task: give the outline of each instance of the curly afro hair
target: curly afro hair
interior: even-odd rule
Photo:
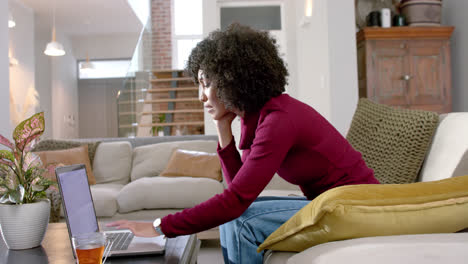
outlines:
[[[201,68],[209,80],[214,83],[217,90],[217,96],[227,109],[235,109],[249,113],[258,111],[273,97],[278,96],[284,92],[287,81],[288,72],[283,61],[279,55],[276,40],[266,32],[257,31],[249,27],[234,23],[223,31],[218,30],[213,32],[193,49],[186,65],[186,71],[198,85],[198,72]]]

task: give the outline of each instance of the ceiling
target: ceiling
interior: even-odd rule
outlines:
[[[58,31],[71,36],[112,34],[133,33],[139,33],[143,27],[141,23],[126,0],[15,0],[34,10],[36,17],[36,24],[39,28],[48,29],[52,26],[54,3],[56,7],[56,27]]]

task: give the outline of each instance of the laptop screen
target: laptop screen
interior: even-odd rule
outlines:
[[[61,189],[62,197],[67,217],[66,218],[72,236],[80,234],[99,231],[97,220],[95,214],[92,198],[89,186],[85,167],[84,166],[74,170],[61,172],[57,172],[57,175]]]

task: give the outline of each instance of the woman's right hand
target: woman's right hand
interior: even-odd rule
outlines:
[[[228,145],[231,141],[233,137],[232,132],[232,123],[236,116],[237,116],[235,113],[231,112],[227,112],[226,114],[217,120],[214,121],[217,129],[220,146],[222,148]]]
[[[117,221],[106,224],[107,227],[114,227],[117,229],[129,229],[135,236],[142,237],[151,237],[160,236],[161,234],[156,231],[151,222],[141,222],[124,220],[121,220]]]

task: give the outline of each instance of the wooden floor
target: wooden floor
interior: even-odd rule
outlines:
[[[209,239],[207,240],[202,240],[197,260],[197,264],[220,264],[224,263],[222,252],[219,241],[219,239]]]

